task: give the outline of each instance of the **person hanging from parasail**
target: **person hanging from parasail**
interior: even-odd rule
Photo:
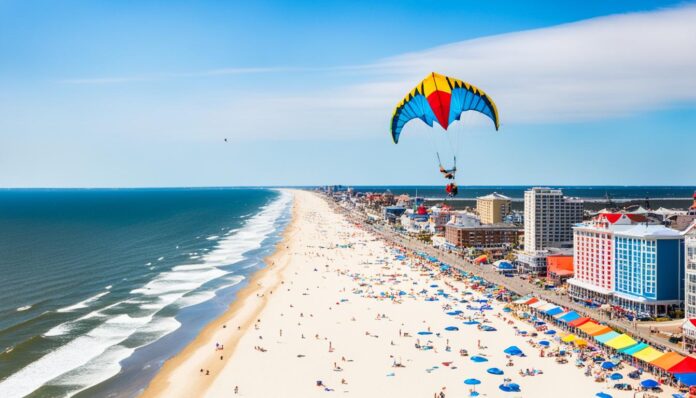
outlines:
[[[445,131],[455,120],[460,120],[462,113],[469,111],[475,111],[484,115],[491,119],[497,131],[499,127],[499,119],[496,105],[488,95],[473,85],[454,78],[438,74],[433,72],[424,79],[410,92],[401,101],[394,110],[391,122],[391,134],[394,144],[398,143],[399,137],[404,126],[411,120],[418,118],[432,128],[436,121]],[[438,152],[439,170],[443,177],[449,181],[445,188],[448,195],[452,197],[458,195],[458,188],[455,182],[456,178],[456,154],[455,149],[451,148],[454,155],[454,166],[450,169],[443,167]]]

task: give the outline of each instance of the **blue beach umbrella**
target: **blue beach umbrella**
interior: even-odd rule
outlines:
[[[608,394],[603,392],[600,392],[595,395],[595,396],[601,398],[612,398],[612,396]]]
[[[552,335],[556,334],[556,331],[554,330],[548,330],[543,333],[547,335]]]
[[[539,340],[539,345],[547,347],[550,345],[550,342],[546,340],[541,340],[540,342]]]
[[[469,385],[477,385],[481,384],[481,381],[477,379],[473,378],[469,378],[471,379],[466,379],[464,382],[464,384]]]
[[[614,368],[615,367],[614,363],[613,363],[609,361],[604,361],[601,366],[603,369],[610,370]]]
[[[459,329],[458,327],[454,326],[449,326],[444,328],[446,329],[444,330],[451,331],[458,331]]]
[[[471,359],[474,362],[478,363],[487,362],[488,360],[487,358],[479,356],[472,356]]]
[[[513,356],[522,356],[523,354],[522,350],[520,349],[516,346],[510,346],[503,351],[504,353]]]
[[[417,333],[420,335],[432,335],[432,332],[426,331],[421,331]]]
[[[518,392],[520,391],[520,387],[518,384],[514,383],[513,383],[506,384],[501,384],[499,387],[499,389],[505,392]]]
[[[641,381],[641,383],[640,383],[643,388],[654,388],[659,386],[659,383],[655,380],[651,379],[648,379]]]
[[[503,370],[499,369],[500,368],[492,367],[494,368],[490,368],[486,371],[490,374],[497,375],[502,375],[504,374]]]
[[[623,375],[622,375],[619,373],[612,373],[609,378],[612,380],[619,380],[623,379]]]
[[[429,286],[432,288],[436,288],[439,286],[437,284],[433,284]]]
[[[468,325],[475,325],[480,323],[479,321],[471,320],[472,321],[467,321],[463,322],[463,324]]]

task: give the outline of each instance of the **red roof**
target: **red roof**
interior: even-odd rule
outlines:
[[[668,369],[669,372],[674,374],[677,373],[696,373],[696,358],[688,356],[680,362]]]
[[[625,214],[631,221],[640,223],[641,222],[645,222],[647,219],[645,215],[639,214],[635,214],[613,213],[604,213],[599,216],[606,219],[609,223],[613,224],[617,222]]]

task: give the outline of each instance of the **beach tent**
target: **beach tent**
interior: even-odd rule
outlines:
[[[546,311],[557,307],[555,304],[546,302],[548,303],[541,306],[535,308],[539,311],[542,312],[546,312]]]
[[[554,307],[556,308],[552,308],[545,311],[546,314],[552,316],[560,314],[564,312],[564,310],[560,307]]]
[[[532,298],[529,296],[525,296],[518,299],[513,302],[515,304],[524,304]]]
[[[586,346],[588,344],[586,340],[578,338],[579,339],[574,340],[573,343],[574,344],[579,347]]]
[[[634,339],[629,336],[625,334],[622,334],[612,339],[605,342],[605,345],[614,349],[619,350],[636,345],[638,343]]]
[[[692,386],[696,385],[696,373],[679,373],[674,375],[679,382],[687,386]]]
[[[615,331],[612,330],[608,332],[600,335],[595,336],[595,340],[603,344],[617,337],[621,334]]]
[[[553,318],[558,319],[567,314],[569,312],[566,311],[553,315]]]
[[[543,306],[549,303],[543,300],[538,300],[538,301],[534,303],[529,305],[531,309],[532,308],[536,308],[535,309]]]
[[[568,321],[568,325],[574,327],[579,327],[583,325],[588,322],[593,321],[588,317],[581,317],[569,322]]]
[[[624,348],[619,350],[619,352],[629,355],[632,355],[648,347],[649,345],[645,343],[641,342],[633,346]]]
[[[603,325],[600,325],[594,321],[588,321],[582,325],[577,328],[586,333],[590,331],[597,329]]]
[[[558,318],[561,322],[568,323],[580,319],[581,317],[579,314],[574,311],[570,311],[563,315]]]
[[[576,335],[572,334],[569,334],[560,339],[562,340],[561,341],[568,343],[572,342],[578,338]]]
[[[667,352],[658,358],[650,362],[650,364],[664,370],[668,370],[681,362],[685,359],[685,357],[675,352]],[[687,373],[686,371],[681,373]]]
[[[645,362],[650,362],[658,358],[663,355],[663,353],[649,346],[644,349],[635,353],[632,356]]]
[[[683,360],[669,368],[668,369],[669,372],[674,374],[683,373],[696,373],[696,358],[690,356],[686,356]]]
[[[539,299],[535,297],[533,297],[523,303],[526,305],[530,305],[535,303],[539,301]]]

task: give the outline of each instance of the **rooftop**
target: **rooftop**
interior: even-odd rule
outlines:
[[[496,192],[491,193],[491,194],[479,197],[476,199],[483,200],[511,200],[511,198]]]
[[[649,225],[642,224],[638,225],[635,225],[630,228],[614,231],[617,236],[645,238],[680,238],[682,234],[678,231],[661,225]]]

